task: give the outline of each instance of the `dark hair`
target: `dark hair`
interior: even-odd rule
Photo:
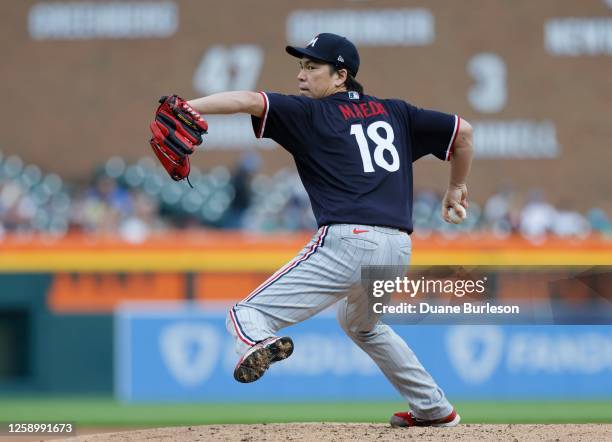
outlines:
[[[354,91],[360,94],[364,94],[364,88],[355,78],[351,73],[347,71],[347,77],[344,84],[348,92],[349,91]],[[346,69],[338,67],[334,65],[330,64],[330,73],[338,72],[341,69]]]

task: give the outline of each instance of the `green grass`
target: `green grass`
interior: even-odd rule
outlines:
[[[70,421],[82,426],[163,426],[203,424],[324,421],[349,422],[387,422],[390,415],[394,412],[406,409],[406,405],[400,402],[305,403],[249,404],[212,403],[196,404],[158,404],[126,405],[104,397],[64,397],[60,398],[46,397],[2,397],[0,401],[1,421]],[[484,402],[455,402],[464,423],[612,423],[612,401],[576,401]]]

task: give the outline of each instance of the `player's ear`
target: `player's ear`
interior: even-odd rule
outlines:
[[[345,83],[348,77],[348,71],[345,69],[339,69],[334,72],[334,73],[336,77],[334,80],[334,84],[336,87],[340,87],[341,85]]]

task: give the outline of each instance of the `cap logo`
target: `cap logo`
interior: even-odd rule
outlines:
[[[318,40],[318,36],[314,37],[308,44],[307,47],[314,47],[316,43]]]
[[[344,63],[344,60],[342,56],[340,54],[337,59],[338,62],[340,62]]]

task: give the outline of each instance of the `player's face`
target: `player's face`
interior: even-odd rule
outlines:
[[[307,58],[302,58],[299,63],[300,69],[297,78],[299,82],[298,86],[301,95],[313,98],[322,98],[338,91],[336,84],[338,80],[337,74],[332,72],[328,64],[316,62]]]

